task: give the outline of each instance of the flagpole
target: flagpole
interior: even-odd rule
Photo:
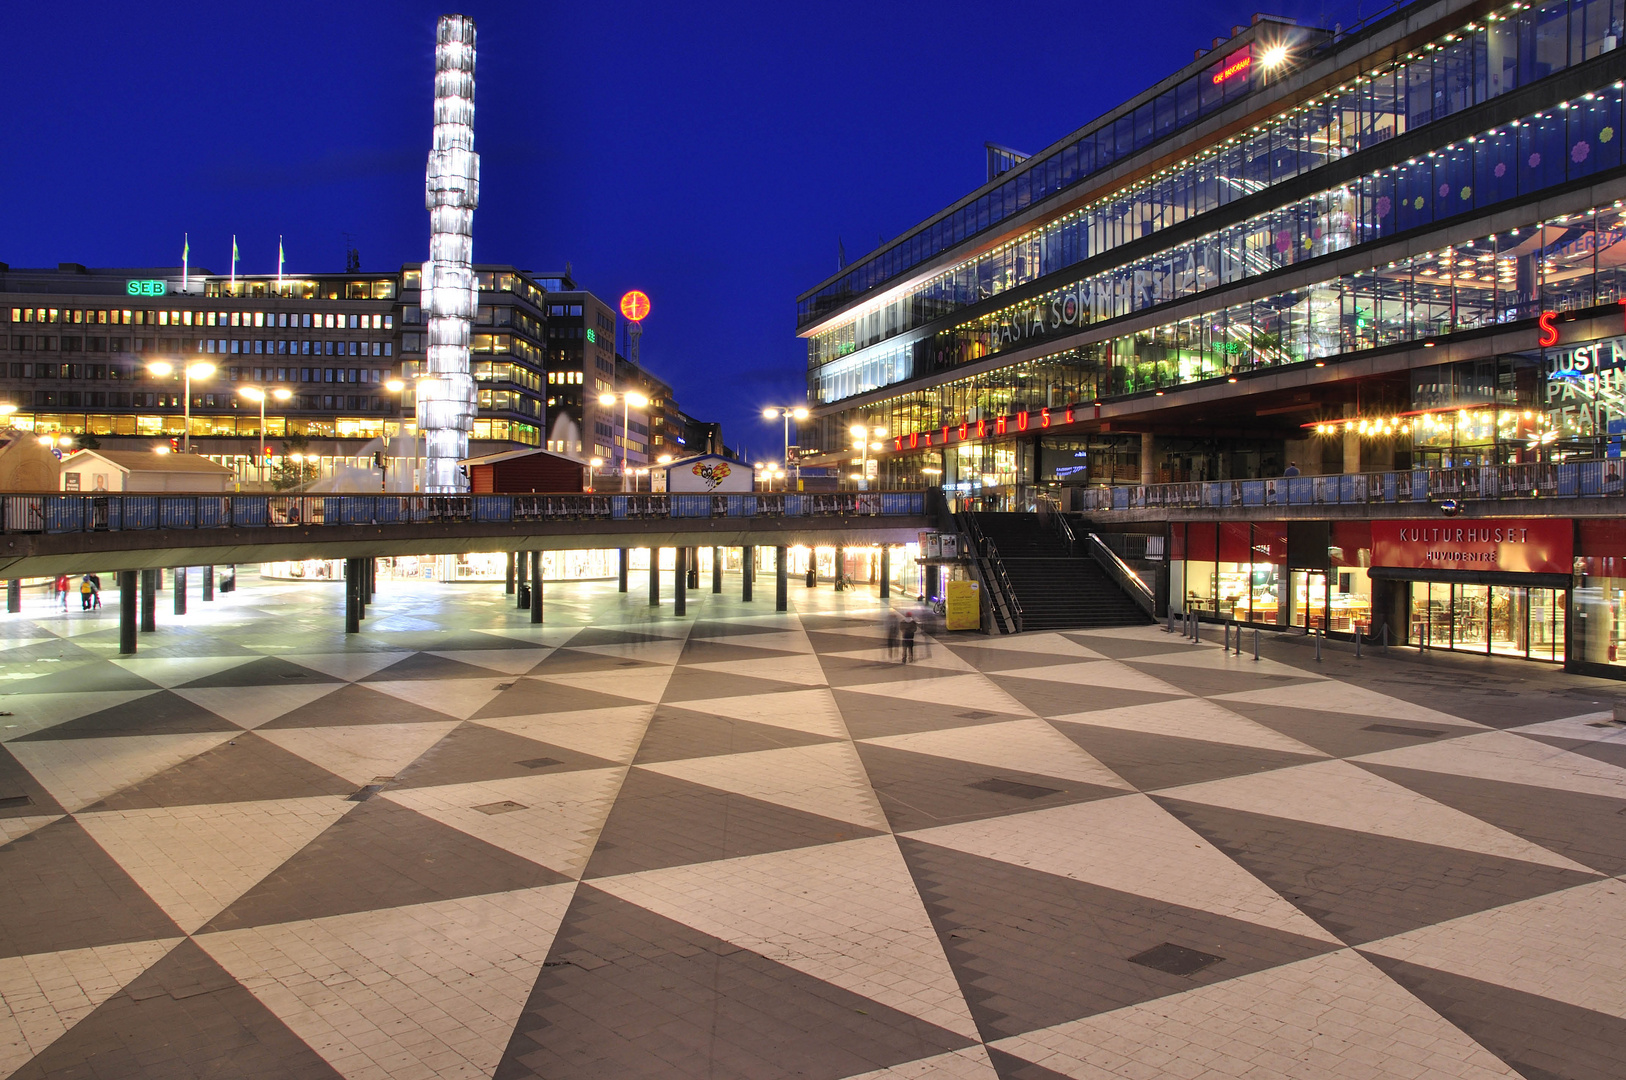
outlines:
[[[283,266],[284,262],[283,241],[283,237],[279,233],[278,261],[277,282],[278,293],[280,296],[283,283]]]
[[[189,234],[183,234],[183,281],[182,294],[186,293],[188,284],[189,246]]]
[[[235,235],[233,233],[232,244],[230,278],[230,288],[235,295],[235,269],[238,256],[238,248]]]

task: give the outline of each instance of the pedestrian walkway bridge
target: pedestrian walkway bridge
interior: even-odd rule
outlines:
[[[296,495],[0,494],[0,579],[74,573],[93,561],[97,569],[116,570],[316,558],[357,558],[497,551],[635,547],[872,544],[907,542],[928,526],[928,491],[882,492],[709,494]]]

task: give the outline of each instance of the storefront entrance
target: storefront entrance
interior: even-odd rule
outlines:
[[[1565,613],[1567,609],[1567,590],[1478,584],[1410,581],[1410,642],[1423,647],[1561,662],[1565,660]]]

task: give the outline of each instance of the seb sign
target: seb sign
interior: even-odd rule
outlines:
[[[1527,573],[1570,574],[1573,566],[1573,529],[1569,519],[1543,519],[1511,518],[1444,524],[1437,521],[1373,520],[1372,565],[1412,569],[1488,571]]]

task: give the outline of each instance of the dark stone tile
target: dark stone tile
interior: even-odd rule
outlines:
[[[987,1046],[986,1050],[997,1076],[1002,1080],[1073,1080],[1065,1075],[1024,1060],[992,1046]]]
[[[924,666],[914,663],[905,665],[897,660],[868,660],[837,656],[820,656],[819,660],[828,682],[833,687],[856,687],[900,681],[916,682],[964,675],[963,671]],[[930,697],[931,690],[922,688],[921,697]]]
[[[568,648],[559,648],[543,660],[527,674],[540,676],[634,669],[644,669],[662,666],[649,661],[603,654]]]
[[[345,796],[354,791],[355,785],[249,731],[104,799],[81,812],[92,812],[324,796]]]
[[[488,669],[424,652],[419,652],[356,681],[362,683],[369,682],[413,680],[451,680],[468,679],[491,680],[500,674]]]
[[[503,691],[474,714],[473,719],[489,718],[647,705],[639,700],[560,684],[544,682],[532,677],[523,677],[514,681],[510,689]]]
[[[1026,707],[1041,716],[1056,716],[1109,708],[1116,708],[1181,699],[1176,694],[1081,685],[1044,680],[1030,679],[994,673],[987,676],[991,681]]]
[[[666,687],[662,700],[669,703],[720,698],[754,696],[809,689],[806,685],[735,674],[679,667],[675,669]]]
[[[260,726],[258,730],[410,723],[443,723],[452,718],[447,715],[365,686],[359,682],[350,684]],[[487,680],[494,680],[494,673],[488,671],[483,674]],[[481,685],[481,690],[490,685],[489,681]]]
[[[898,837],[899,846],[983,1038],[989,1041],[1129,1006],[1332,951],[1336,946],[1204,911],[1183,907],[940,847],[915,838]],[[1189,975],[1174,975],[1130,960],[1165,943],[1223,958]]]
[[[970,1046],[965,1038],[583,885],[578,889],[494,1077],[498,1080],[566,1080],[577,1077],[666,1080],[678,1076],[703,1076],[720,1080],[835,1080]]]
[[[1359,944],[1596,880],[1592,875],[1478,853],[1154,796],[1170,812],[1345,942]]]
[[[1331,755],[1341,757],[1355,756],[1482,733],[1484,729],[1433,722],[1423,723],[1271,705],[1226,700],[1220,703],[1227,709]]]
[[[628,773],[600,835],[599,845],[583,878],[596,878],[791,849],[876,835],[874,830],[635,768]]]
[[[757,647],[735,640],[726,642],[695,639],[691,637],[686,643],[678,660],[678,664],[689,665],[747,660],[770,659],[801,655],[797,651]]]
[[[952,704],[924,704],[913,701],[833,688],[832,693],[852,739],[866,739],[1030,718],[1024,715],[996,713],[978,708],[959,707]]]
[[[1363,954],[1381,970],[1529,1080],[1616,1080],[1621,1074],[1621,1048],[1626,1045],[1626,1019],[1482,981],[1373,954]]]
[[[635,764],[776,749],[836,741],[824,736],[743,720],[721,717],[664,704],[656,710],[637,753]]]
[[[8,692],[33,694],[106,692],[156,689],[157,685],[118,665],[106,660],[97,659],[91,662],[51,666],[61,669],[7,686]],[[8,653],[6,659],[8,668],[12,660]]]
[[[1038,774],[1017,771],[865,743],[854,744],[865,767],[875,793],[894,830],[900,832],[1082,802],[1123,794],[1122,790]],[[986,785],[991,780],[1050,790],[1056,793],[1031,799],[996,785]]]
[[[57,801],[5,747],[0,743],[0,818],[26,817],[62,813],[63,809]]]
[[[700,619],[695,621],[689,636],[690,640],[698,638],[748,638],[754,635],[780,633],[795,626],[791,617],[787,615],[772,622],[754,622],[711,619]],[[772,575],[768,577],[769,601],[771,607]],[[759,576],[755,589],[760,593],[763,579]],[[737,577],[734,581],[734,587],[737,593],[739,585]],[[742,607],[744,614],[752,614],[749,610]]]
[[[561,875],[385,799],[374,797],[360,804],[213,919],[204,932],[315,918],[543,886],[567,880]]]
[[[277,657],[265,657],[187,683],[184,688],[243,687],[318,684],[341,682],[332,677]]]
[[[1320,681],[1308,676],[1302,678],[1280,674],[1267,674],[1244,670],[1230,670],[1151,662],[1144,663],[1125,659],[1126,666],[1197,696],[1208,696],[1282,687]]]
[[[1355,762],[1358,766],[1443,804],[1457,809],[1573,860],[1611,875],[1626,874],[1626,792],[1619,798],[1417,770],[1367,762]]]
[[[42,827],[0,848],[0,957],[78,949],[124,942],[183,936],[181,930],[73,819],[64,818]]]
[[[823,632],[807,627],[804,619],[804,628],[810,643],[817,654],[822,658],[838,653],[876,647],[884,647],[884,638],[878,635],[874,637],[851,634]],[[877,621],[873,624],[878,630],[881,624]]]
[[[452,731],[396,776],[391,788],[410,788],[467,783],[597,768],[618,767],[619,763],[478,724],[466,723]]]
[[[1190,653],[1196,646],[1177,634],[1147,641],[1139,636],[1116,636],[1063,632],[1061,636],[1108,658],[1120,660],[1137,657],[1158,656],[1179,653]]]
[[[1626,741],[1619,735],[1606,740],[1589,740],[1522,732],[1520,734],[1535,741],[1566,750],[1618,768],[1626,769]]]
[[[71,739],[234,731],[242,730],[213,713],[167,690],[162,690],[113,707],[33,732],[14,741],[53,741]]]
[[[508,649],[531,649],[539,647],[536,642],[502,635],[458,630],[434,629],[426,632],[392,633],[379,643],[382,649],[418,651],[422,652],[441,651]],[[364,632],[373,625],[370,614],[368,622],[364,624]],[[522,619],[527,617],[524,612],[515,612]]]
[[[607,645],[632,645],[641,643],[662,642],[674,640],[672,636],[632,630],[590,627],[582,630],[565,643],[568,647],[600,646]],[[664,579],[662,583],[664,593],[669,581]]]
[[[951,641],[944,646],[951,652],[983,673],[1090,662],[1091,658],[1079,655],[1063,655],[1050,653],[1026,652],[1012,649],[983,647]]]
[[[1126,780],[1142,790],[1167,788],[1300,765],[1323,759],[1314,756],[1052,719],[1050,724]]]
[[[187,940],[83,1019],[12,1076],[12,1080],[225,1080],[229,1078],[286,1078],[290,1080],[340,1080],[340,1075],[192,941]]]

